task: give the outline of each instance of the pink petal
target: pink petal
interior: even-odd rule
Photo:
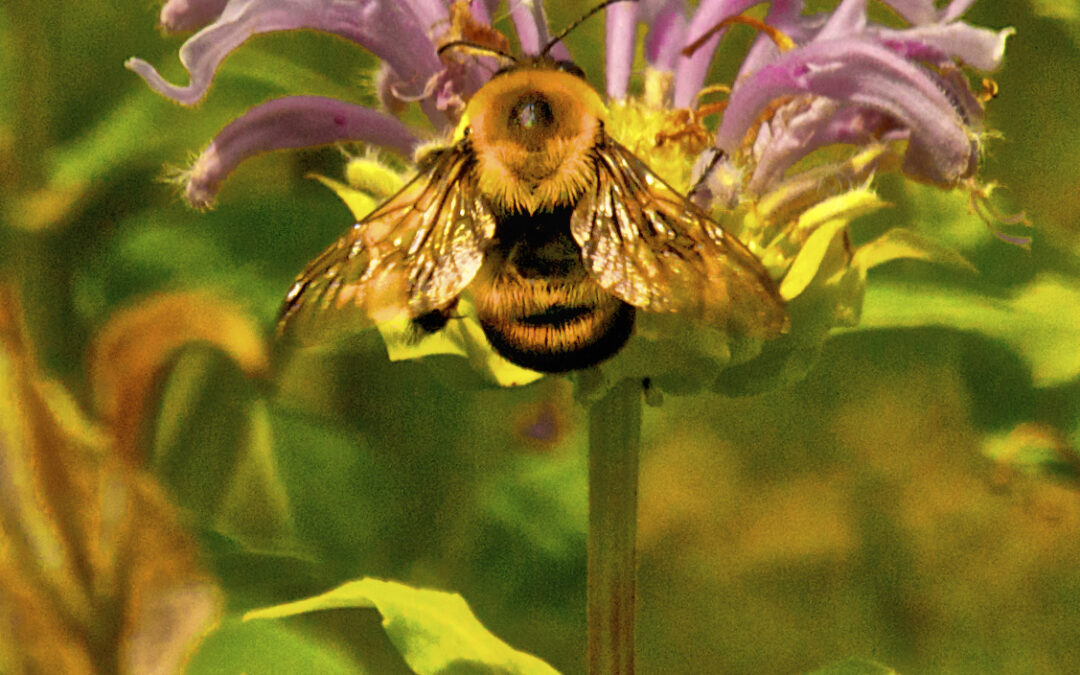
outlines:
[[[812,43],[782,55],[777,60],[739,82],[731,94],[717,137],[717,145],[731,155],[735,153],[747,131],[770,102],[784,96],[810,94],[827,97],[885,113],[910,132],[907,169],[933,183],[950,185],[971,172],[973,153],[965,121],[940,86],[927,72],[884,47],[865,39],[839,39]]]
[[[606,90],[609,98],[615,100],[623,100],[626,96],[634,57],[638,8],[638,2],[622,2],[606,8],[606,38],[605,42],[606,56]]]
[[[163,6],[158,21],[167,32],[180,32],[197,30],[213,22],[222,12],[228,0],[169,0]]]
[[[427,32],[431,26],[422,26],[408,6],[376,0],[232,0],[216,22],[201,30],[186,42],[180,50],[180,60],[191,77],[187,87],[169,84],[149,63],[137,58],[129,59],[124,65],[144,78],[153,89],[185,105],[194,105],[204,96],[210,85],[217,68],[227,55],[253,35],[270,32],[306,28],[321,30],[350,39],[369,49],[391,66],[396,73],[418,92],[422,91],[429,78],[442,68]]]
[[[211,204],[221,184],[228,174],[245,159],[264,152],[281,149],[318,146],[343,141],[361,141],[393,150],[409,157],[419,141],[405,125],[396,119],[370,109],[334,99],[314,96],[297,96],[277,99],[255,106],[223,128],[192,166],[186,188],[186,197],[193,206],[205,207]]]

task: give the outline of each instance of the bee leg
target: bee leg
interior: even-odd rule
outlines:
[[[419,342],[424,338],[438,332],[443,329],[454,315],[456,303],[445,308],[433,310],[412,318],[410,322],[410,342],[414,344]]]
[[[649,377],[642,378],[642,386],[645,404],[651,407],[657,408],[661,406],[663,402],[663,395],[659,388],[654,386]]]

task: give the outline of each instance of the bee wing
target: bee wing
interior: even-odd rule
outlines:
[[[747,248],[656,175],[630,151],[608,138],[595,149],[596,180],[579,201],[571,217],[571,233],[580,247],[585,267],[600,286],[634,307],[653,312],[679,312],[735,335],[768,338],[779,334],[787,327],[787,313],[774,283],[762,265]]]
[[[466,148],[459,146],[442,152],[429,167],[317,257],[295,280],[285,299],[278,326],[280,332],[297,330],[301,335],[316,335],[330,326],[355,330],[372,323],[405,315],[411,318],[451,305],[480,269],[485,247],[494,234],[495,220],[487,205],[479,196],[471,169],[472,157]]]

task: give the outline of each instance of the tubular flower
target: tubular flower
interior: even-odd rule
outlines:
[[[831,13],[805,14],[802,0],[702,0],[692,12],[683,0],[643,0],[612,4],[606,11],[607,132],[671,185],[705,209],[762,260],[789,306],[790,329],[778,339],[740,341],[667,314],[641,314],[632,338],[618,355],[581,377],[596,382],[630,376],[648,377],[670,391],[709,387],[728,392],[748,391],[803,374],[832,327],[857,323],[867,268],[895,257],[951,258],[908,230],[895,230],[853,251],[846,231],[853,218],[884,205],[869,186],[875,174],[888,170],[943,188],[966,187],[975,195],[989,192],[975,182],[984,140],[983,97],[968,84],[971,71],[991,72],[1000,66],[1010,29],[993,31],[960,20],[974,0],[955,0],[939,10],[932,0],[882,0],[897,18],[893,27],[869,21],[866,0],[843,0]],[[433,132],[410,129],[401,119],[408,105],[419,105],[437,137],[449,138],[467,102],[500,65],[491,55],[438,48],[454,40],[470,40],[504,51],[508,42],[490,26],[498,1],[379,0],[169,0],[161,14],[168,29],[200,28],[179,50],[190,83],[171,85],[149,63],[133,58],[126,64],[156,91],[188,106],[203,99],[223,58],[255,34],[304,28],[328,32],[353,41],[382,59],[376,79],[383,110],[315,96],[288,97],[260,104],[224,128],[196,160],[185,177],[188,201],[208,207],[226,175],[245,158],[270,150],[355,141],[410,157]],[[524,383],[540,376],[508,364],[490,349],[464,295],[456,310],[459,320],[417,345],[403,324],[379,324],[393,359],[443,353],[461,354],[498,384]],[[369,159],[356,159],[342,184],[325,178],[360,219],[404,179],[394,175],[374,189],[367,178],[388,173]],[[740,23],[759,31],[728,86],[707,85],[705,76],[726,31]],[[510,1],[509,14],[525,55],[540,53],[551,38],[541,2]],[[639,24],[645,26],[643,74],[633,70]],[[759,4],[768,6],[761,20],[742,14]],[[556,59],[570,58],[560,43],[547,52]],[[710,115],[722,112],[717,125],[705,126]],[[727,100],[705,102],[723,92]]]

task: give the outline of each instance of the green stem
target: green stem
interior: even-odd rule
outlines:
[[[642,402],[642,388],[639,380],[630,379],[620,382],[590,407],[588,576],[587,580],[588,628],[588,674],[593,675],[629,675],[634,672],[635,559],[638,471]]]

